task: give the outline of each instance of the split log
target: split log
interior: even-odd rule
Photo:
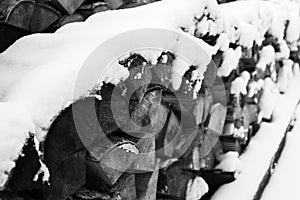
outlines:
[[[130,72],[130,74],[128,78],[124,81],[124,83],[126,90],[126,96],[128,100],[132,98],[136,98],[140,103],[142,99],[147,90],[148,87],[152,79],[152,73],[150,67],[150,66],[144,58],[138,54],[134,54],[125,60],[119,62],[125,67],[127,67]]]
[[[205,121],[206,117],[207,117],[209,108],[212,100],[211,99],[209,91],[206,86],[205,81],[202,82],[201,91],[194,91],[195,84],[199,80],[192,80],[192,75],[196,68],[191,66],[189,70],[185,72],[184,76],[182,77],[182,81],[179,90],[175,92],[170,91],[164,92],[163,102],[168,103],[169,105],[180,120],[181,124],[184,128],[191,128]]]
[[[155,142],[155,134],[154,136],[150,134],[149,135],[145,135],[145,138],[140,139],[137,145],[140,149],[140,153],[141,153],[135,163],[132,169],[136,172],[135,177],[136,190],[137,198],[139,200],[155,200],[156,198],[156,187],[158,179],[157,162],[155,155],[155,151],[156,147]]]
[[[155,135],[159,133],[163,128],[167,119],[168,110],[165,106],[161,105],[162,93],[161,89],[154,88],[149,90],[142,99],[140,103],[133,101],[131,103],[131,111],[129,121],[127,117],[126,123],[121,129],[125,132],[130,135],[138,138],[142,138],[145,134],[148,135]]]
[[[200,165],[200,148],[204,140],[204,130],[199,127],[196,127],[194,131],[196,132],[195,138],[187,143],[189,145],[188,148],[181,158],[183,161],[184,162],[183,167],[185,169],[200,170],[201,166]]]
[[[61,18],[58,23],[57,30],[58,28],[70,23],[77,22],[83,22],[84,20],[83,16],[79,14],[76,13],[72,15],[68,15]]]
[[[177,118],[173,112],[171,111],[170,111],[168,116],[168,120],[167,120],[165,129],[164,130],[163,134],[161,134],[159,139],[157,142],[158,148],[156,149],[161,149],[157,151],[156,156],[157,157],[161,158],[163,161],[163,157],[171,158],[175,157],[174,153],[176,145],[179,143],[180,137],[180,136],[182,133],[179,120]],[[162,151],[163,149],[163,153]]]
[[[120,178],[132,165],[136,161],[139,152],[134,143],[127,139],[114,136],[110,136],[109,138],[112,143],[108,146],[104,146],[100,142],[94,149],[91,156],[91,152],[86,161],[87,169],[86,188],[99,191],[110,191],[113,185],[115,185]]]
[[[0,199],[3,200],[25,200],[25,198],[21,196],[16,193],[8,192],[0,192]],[[28,200],[32,200],[34,199],[28,198]]]
[[[34,33],[35,32],[42,32],[53,23],[58,20],[61,16],[57,11],[47,5],[35,3],[34,1],[28,0],[23,0],[19,1],[13,0],[5,0],[0,2],[0,10],[2,14],[3,12],[4,18],[0,20],[6,23]]]
[[[202,124],[207,120],[212,104],[213,100],[210,92],[208,88],[204,87],[200,90],[203,91],[199,93],[199,95],[194,104],[193,112],[196,122],[197,125]]]
[[[105,200],[111,200],[111,196],[109,194],[96,191],[90,190],[83,188],[82,188],[73,195],[66,200],[94,200],[98,199]]]
[[[49,181],[50,185],[45,185],[43,189],[44,197],[43,199],[51,200],[56,199],[65,199],[77,191],[85,184],[86,170],[85,162],[84,162],[86,154],[86,150],[83,150],[68,157],[59,163],[51,163],[47,164],[51,175]]]
[[[79,13],[85,19],[86,19],[90,16],[96,13],[111,10],[105,3],[106,2],[91,2],[85,1],[84,4],[79,7],[76,11],[76,13]]]
[[[227,108],[221,104],[220,105],[219,103],[212,106],[208,123],[206,131],[205,130],[204,140],[202,143],[200,150],[200,157],[204,162],[201,166],[202,169],[211,169],[216,165],[215,160],[219,160],[219,156],[223,153],[223,148],[220,142],[219,138],[222,133],[225,121],[226,114],[226,110]]]
[[[61,199],[66,198],[81,188],[85,183],[85,179],[86,169],[85,165],[86,153],[86,148],[93,144],[93,142],[101,140],[104,134],[99,134],[99,125],[97,119],[98,119],[96,107],[99,107],[99,102],[94,98],[85,98],[87,99],[77,101],[63,111],[54,121],[48,132],[47,137],[44,143],[44,162],[49,168],[51,176],[49,186],[45,186],[44,190],[45,198],[48,199]],[[103,145],[107,145],[104,142]]]
[[[222,63],[223,59],[223,53],[220,51],[218,51],[214,56],[213,54],[212,59],[210,63],[208,64],[207,69],[204,74],[204,79],[205,83],[209,88],[213,86],[216,79],[216,77],[218,69]]]
[[[219,103],[223,105],[227,105],[229,92],[228,86],[226,84],[223,80],[222,78],[216,77],[215,81],[212,87],[209,87],[209,90],[211,94],[212,98],[212,104],[216,104]]]
[[[197,176],[193,175],[195,174],[185,171],[183,171],[182,168],[183,163],[179,161],[180,162],[173,163],[169,168],[160,170],[158,185],[158,197],[164,197],[168,199],[185,199],[185,197],[189,180]]]
[[[70,15],[74,13],[82,4],[85,0],[37,0],[37,2],[44,3],[52,4],[57,8],[62,11],[68,13]]]
[[[167,92],[169,93],[164,93],[163,102],[167,103],[169,104],[176,115],[180,120],[181,121],[181,125],[185,128],[191,128],[204,122],[207,118],[212,102],[212,97],[210,93],[208,88],[203,87],[199,93],[197,93],[197,98],[195,99],[191,98],[187,95],[180,92],[175,92],[174,94]]]
[[[136,188],[137,198],[139,200],[156,200],[157,185],[158,183],[159,172],[158,168],[160,164],[160,162],[158,159],[155,164],[155,170],[151,172],[145,173],[137,173],[135,176],[136,183],[135,181]]]
[[[220,140],[222,144],[224,153],[226,153],[230,151],[235,151],[239,153],[239,155],[242,151],[242,148],[241,144],[238,139],[239,138],[236,138],[232,136],[228,136],[222,135],[220,138]]]
[[[2,53],[4,51],[18,39],[22,37],[30,34],[31,33],[23,29],[7,24],[3,22],[0,22],[0,36],[1,34],[0,41],[0,53]]]
[[[111,190],[114,194],[119,194],[121,200],[128,200],[137,199],[136,192],[136,185],[135,176],[134,174],[130,174],[126,173],[122,175],[122,176],[118,181],[113,187]]]
[[[130,120],[130,115],[128,109],[129,106],[126,100],[122,95],[122,90],[118,87],[116,87],[111,84],[106,84],[102,86],[100,93],[102,98],[101,100],[96,107],[97,109],[97,113],[99,113],[99,122],[102,129],[105,134],[106,135],[110,134],[117,130],[121,127],[125,126],[129,118]]]
[[[245,105],[243,108],[243,125],[246,129],[249,128],[250,125],[257,122],[257,120],[259,109],[257,105]]]
[[[139,131],[133,129],[131,124],[127,130],[130,132],[135,132],[140,134],[139,136],[140,140],[136,143],[141,153],[131,169],[137,172],[135,176],[136,183],[137,199],[156,199],[156,188],[158,177],[158,171],[157,171],[159,163],[157,163],[157,153],[158,147],[155,141],[162,141],[162,138],[164,138],[165,125],[169,111],[165,106],[161,105],[162,97],[162,93],[161,89],[154,89],[150,89],[144,96],[140,103],[135,106],[131,114],[133,122],[140,127]],[[162,155],[164,157],[165,152],[163,152]]]
[[[152,83],[158,84],[164,87],[165,88],[169,88],[169,87],[171,84],[171,76],[173,71],[172,70],[172,64],[175,58],[175,57],[172,53],[168,52],[166,53],[162,53],[162,55],[158,58],[158,62],[152,69]]]
[[[186,128],[196,127],[196,121],[194,116],[193,113],[194,100],[185,94],[183,94],[180,92],[174,92],[176,93],[168,92],[164,92],[162,101],[170,107],[173,111],[180,121],[182,126]]]
[[[33,136],[30,136],[27,141],[23,148],[22,153],[25,156],[19,156],[19,157],[16,161],[15,166],[10,173],[7,183],[5,184],[5,188],[11,191],[18,192],[22,192],[22,191],[35,189],[36,186],[33,180],[41,165],[40,166],[38,151],[37,153],[36,149]]]
[[[248,71],[250,73],[251,73],[255,72],[256,68],[256,63],[258,63],[254,60],[256,59],[250,58],[241,58],[239,61],[239,68],[238,66],[239,72]]]

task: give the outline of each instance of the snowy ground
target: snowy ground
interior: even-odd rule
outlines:
[[[277,165],[274,171],[269,183],[264,192],[261,200],[285,200],[283,199],[290,200],[299,199],[300,197],[299,183],[298,182],[300,179],[300,173],[299,169],[300,163],[300,158],[298,154],[300,151],[300,107],[298,107],[297,112],[297,117],[298,119],[294,128],[292,132],[288,133],[286,145],[284,149]]]
[[[243,165],[242,172],[235,182],[223,185],[213,196],[211,200],[247,200],[252,199],[256,193],[260,183],[269,168],[271,160],[276,152],[285,132],[295,108],[300,98],[300,89],[299,91],[300,80],[299,76],[295,76],[289,83],[288,91],[284,95],[280,95],[274,110],[273,118],[274,118],[272,123],[262,123],[260,130],[251,141],[245,152],[241,155],[240,159]],[[292,165],[295,158],[288,160],[284,166]],[[280,179],[276,180],[273,181],[282,187]],[[270,199],[274,200],[274,194],[269,193]],[[293,174],[296,170],[288,169],[289,173]],[[297,187],[294,181],[290,181],[290,184],[285,185],[295,184],[294,187]],[[295,198],[277,198],[279,199],[284,199],[291,200]],[[300,144],[300,139],[296,140],[295,138],[296,143]],[[298,165],[293,164],[294,169],[298,167]],[[282,189],[276,192],[280,193]],[[293,153],[290,157],[295,155]],[[295,129],[299,130],[299,127]],[[283,180],[289,180],[289,178]],[[300,145],[298,147],[300,150]]]

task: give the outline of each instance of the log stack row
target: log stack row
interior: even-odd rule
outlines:
[[[297,43],[299,36],[293,42],[289,37],[289,23],[294,22],[288,18],[283,20],[283,38],[275,34],[271,28],[261,32],[253,24],[243,21],[236,24],[229,20],[228,25],[239,37],[231,39],[230,30],[221,27],[220,23],[208,13],[194,18],[194,26],[190,29],[182,28],[182,31],[202,40],[212,46],[219,46],[202,77],[198,73],[196,66],[188,66],[180,80],[175,81],[173,67],[178,58],[176,52],[164,51],[158,56],[156,62],[151,62],[139,52],[133,52],[118,63],[129,71],[129,77],[117,84],[103,83],[101,88],[94,90],[92,95],[79,100],[63,110],[53,122],[48,132],[46,140],[41,146],[43,153],[43,160],[50,172],[49,184],[42,182],[43,174],[35,177],[42,164],[31,137],[23,149],[23,155],[18,159],[6,185],[6,190],[20,195],[24,198],[43,199],[187,199],[195,200],[208,198],[213,191],[223,184],[231,182],[237,178],[241,168],[238,157],[246,148],[262,121],[271,122],[275,98],[286,91],[288,80],[299,72],[299,47]],[[255,34],[264,34],[261,38],[250,37],[243,40],[255,28]],[[80,113],[80,121],[76,120],[76,113]],[[224,12],[224,20],[231,17]],[[96,117],[98,124],[90,123]],[[225,6],[220,9],[228,10]]]
[[[119,0],[115,1],[109,0],[17,0],[5,0],[0,2],[0,28],[1,32],[0,43],[0,52],[4,51],[18,39],[26,35],[37,33],[51,33],[63,26],[69,23],[76,22],[81,22],[83,21],[93,14],[109,10],[121,9],[139,6],[154,2],[150,0],[137,1],[133,0]]]

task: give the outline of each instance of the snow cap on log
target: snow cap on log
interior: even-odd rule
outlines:
[[[9,173],[15,166],[15,161],[19,156],[22,151],[23,146],[26,140],[29,136],[29,133],[34,133],[35,129],[35,126],[31,120],[30,115],[26,110],[9,103],[0,103],[0,119],[1,123],[0,128],[0,171],[0,187],[3,187],[8,177]]]
[[[35,134],[39,141],[43,141],[51,124],[61,111],[80,98],[88,95],[93,88],[100,89],[103,81],[115,84],[128,77],[128,70],[116,62],[107,69],[100,60],[104,55],[100,56],[97,63],[91,67],[102,75],[99,81],[93,84],[86,83],[81,85],[80,92],[74,95],[75,86],[81,69],[86,60],[95,49],[109,39],[115,36],[129,31],[147,28],[161,28],[184,34],[204,50],[208,58],[216,51],[203,41],[183,32],[181,28],[188,28],[195,25],[193,21],[195,15],[201,16],[204,12],[208,12],[215,19],[220,17],[216,1],[206,0],[201,1],[197,0],[167,0],[136,8],[94,14],[84,22],[67,24],[52,34],[34,34],[20,39],[0,55],[0,88],[1,100],[9,102],[1,105],[2,114],[6,113],[13,114],[9,117],[1,117],[1,126],[3,137],[11,137],[11,131],[16,134],[15,143],[11,151],[0,157],[4,164],[0,166],[1,172],[8,171],[13,167],[13,161],[17,158],[29,132]],[[190,62],[196,66],[206,66],[200,69],[204,71],[210,60],[206,58],[204,64],[201,57]],[[14,109],[21,107],[27,115],[17,123],[9,123],[15,120],[19,120],[18,116],[23,116],[21,109]],[[85,75],[87,80],[98,74],[94,73]],[[4,183],[7,177],[3,172],[1,182]],[[116,42],[115,49],[124,45]],[[149,60],[153,60],[154,56],[150,53]],[[166,45],[161,41],[161,50]],[[157,13],[154,19],[152,13]],[[178,49],[174,48],[174,54]],[[2,121],[8,125],[2,125]],[[105,53],[111,51],[107,49]]]

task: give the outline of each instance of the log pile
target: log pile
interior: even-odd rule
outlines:
[[[53,122],[49,130],[45,141],[40,148],[43,153],[43,160],[51,174],[49,183],[43,183],[41,174],[33,181],[41,165],[33,138],[29,138],[23,149],[24,156],[20,156],[5,186],[5,191],[12,195],[16,193],[22,198],[47,199],[141,199],[195,199],[206,198],[221,185],[234,181],[239,173],[239,167],[226,164],[229,160],[238,165],[238,156],[243,152],[258,129],[261,121],[272,121],[272,109],[265,111],[266,93],[275,91],[274,83],[276,80],[281,93],[285,92],[284,80],[290,76],[287,71],[299,71],[299,57],[297,51],[292,52],[288,58],[279,58],[263,63],[264,51],[273,50],[275,55],[281,53],[280,41],[267,32],[261,45],[255,43],[250,47],[243,46],[237,42],[228,44],[230,53],[241,52],[236,67],[227,74],[221,73],[225,64],[227,51],[219,50],[212,58],[202,79],[193,75],[198,68],[191,65],[184,73],[178,89],[174,89],[172,78],[172,69],[177,55],[173,52],[162,52],[155,65],[138,53],[133,53],[118,62],[130,72],[127,79],[116,84],[106,83],[92,95],[79,100],[63,110]],[[216,44],[221,35],[202,34],[197,28],[191,35],[212,45]],[[78,1],[70,7],[58,1],[39,1],[62,6],[61,10],[70,13],[79,8],[83,1]],[[122,2],[105,1],[111,7],[120,9]],[[195,19],[198,28],[202,19],[211,17],[203,15]],[[76,114],[80,113],[80,121],[76,120]],[[98,124],[92,123],[95,116]],[[100,94],[102,99],[97,98]]]
[[[55,31],[59,28],[69,23],[76,22],[81,22],[83,21],[93,14],[104,11],[129,8],[144,5],[155,1],[152,0],[144,0],[142,1],[130,0],[60,0],[4,0],[0,2],[0,28],[1,32],[0,47],[0,53],[5,50],[18,39],[26,35],[36,33],[51,33]]]

